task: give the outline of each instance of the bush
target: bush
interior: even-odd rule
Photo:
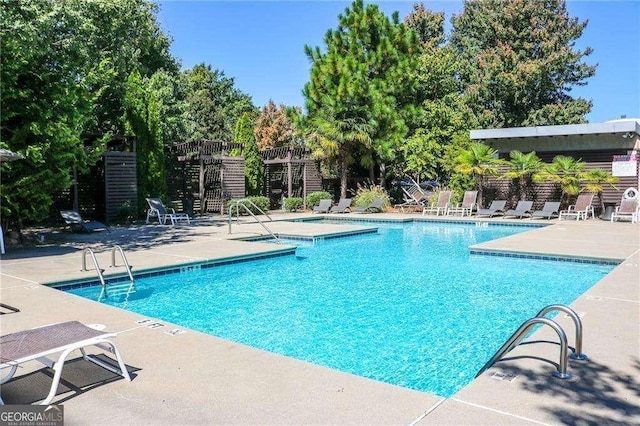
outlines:
[[[270,204],[268,198],[263,196],[253,196],[241,199],[232,199],[227,202],[227,209],[229,209],[231,205],[234,205],[239,202],[244,205],[254,214],[262,214],[257,209],[246,200],[249,200],[264,212],[268,212]],[[245,209],[240,208],[238,211],[242,215],[247,214]]]
[[[321,199],[332,199],[332,195],[329,193],[325,191],[316,191],[318,192],[313,192],[307,195],[306,202],[307,204],[307,208],[311,209],[318,204]]]
[[[127,224],[131,222],[133,218],[133,211],[130,202],[127,201],[121,205],[118,209],[117,214],[117,219],[116,219],[118,224]]]
[[[290,197],[284,199],[284,206],[285,210],[290,211],[295,211],[303,208],[303,199],[298,197]]]
[[[354,205],[358,207],[365,207],[371,204],[375,199],[379,198],[383,198],[383,210],[387,208],[390,204],[390,197],[386,190],[382,186],[373,184],[363,186],[358,183],[357,189],[354,195]]]

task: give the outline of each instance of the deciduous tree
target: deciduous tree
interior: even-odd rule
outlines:
[[[594,75],[596,67],[583,62],[592,51],[591,47],[580,50],[575,48],[575,42],[582,34],[587,22],[579,22],[577,18],[569,17],[564,0],[531,1],[527,0],[480,0],[465,2],[463,13],[454,17],[451,44],[457,51],[461,64],[459,75],[464,88],[466,102],[474,111],[482,127],[509,127],[579,123],[586,122],[585,115],[591,110],[592,102],[582,98],[573,98],[570,94],[572,87],[586,85],[586,80]]]

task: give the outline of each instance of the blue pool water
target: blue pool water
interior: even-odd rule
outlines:
[[[137,292],[126,301],[116,297],[103,302],[241,343],[369,378],[447,397],[452,395],[472,380],[478,371],[521,323],[551,303],[569,304],[609,272],[614,266],[531,259],[469,255],[470,245],[526,231],[526,228],[501,226],[477,227],[470,225],[415,222],[404,224],[379,224],[379,234],[366,234],[309,243],[294,242],[298,247],[295,256],[282,256],[136,280]],[[96,300],[100,292],[100,286],[68,290],[75,294]]]

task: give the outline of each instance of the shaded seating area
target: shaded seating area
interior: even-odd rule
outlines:
[[[496,215],[502,214],[504,213],[507,201],[505,200],[494,200],[488,208],[478,209],[475,216],[485,216],[492,217]]]
[[[621,203],[611,215],[611,222],[613,222],[617,219],[626,219],[631,221],[631,223],[638,223],[638,199],[622,199]]]
[[[176,213],[173,208],[167,209],[159,198],[146,198],[149,208],[147,212],[146,223],[148,224],[153,217],[157,218],[159,223],[165,225],[169,219],[172,225],[174,225],[180,221],[186,221],[189,225],[190,219],[186,213]]]
[[[455,215],[459,213],[463,216],[467,215],[471,216],[474,210],[477,210],[477,200],[478,190],[472,191],[465,191],[462,202],[456,205],[449,208],[447,214]]]
[[[313,208],[313,212],[316,213],[328,213],[332,207],[332,200],[330,199],[323,199],[319,201],[318,205],[314,206]]]
[[[516,205],[515,209],[509,209],[504,213],[503,217],[511,217],[509,216],[517,217],[521,219],[526,215],[531,216],[532,212],[533,201],[520,200]]]
[[[331,208],[329,212],[332,213],[346,213],[348,209],[350,212],[350,208],[352,201],[352,199],[348,198],[344,199],[340,199],[337,205],[332,207]]]
[[[64,210],[59,212],[65,222],[65,224],[69,226],[72,232],[81,233],[91,233],[97,231],[105,231],[110,232],[110,229],[104,224],[100,222],[96,221],[86,221],[81,217],[80,213],[74,210]]]
[[[578,196],[574,205],[570,205],[568,209],[560,211],[559,216],[560,220],[564,219],[568,219],[585,220],[589,218],[589,213],[594,219],[595,217],[594,207],[593,209],[592,202],[594,197],[594,193],[582,193],[578,195]]]
[[[427,213],[439,215],[441,214],[446,215],[448,210],[450,206],[451,191],[439,191],[438,198],[436,204],[432,206],[426,206],[423,208],[422,215],[424,215]]]
[[[49,392],[45,399],[40,402],[41,405],[48,405],[56,395],[63,368],[68,356],[75,350],[79,350],[85,360],[89,361],[119,375],[131,382],[131,377],[117,348],[109,339],[116,337],[115,333],[104,332],[87,326],[77,321],[70,321],[26,330],[5,335],[0,337],[0,370],[8,369],[7,373],[0,379],[0,383],[5,383],[12,378],[21,364],[32,361],[38,361],[55,371]],[[89,355],[84,351],[88,347],[94,347],[115,354],[119,369],[93,355]],[[48,357],[59,353],[58,359],[54,361]],[[0,397],[0,405],[4,403]]]
[[[383,207],[384,201],[382,198],[376,198],[376,199],[366,206],[358,206],[353,208],[352,211],[354,213],[370,213],[381,212]]]
[[[559,216],[560,202],[545,202],[542,209],[533,211],[531,215],[531,219],[538,218],[542,218],[549,219]]]

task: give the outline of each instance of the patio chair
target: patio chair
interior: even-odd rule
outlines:
[[[594,193],[582,193],[578,195],[578,196],[574,205],[569,206],[568,210],[563,210],[559,212],[559,219],[575,218],[577,220],[583,219],[584,220],[588,219],[589,213],[595,219],[594,207],[593,209],[592,202],[594,197]]]
[[[632,224],[638,222],[638,213],[639,208],[637,199],[622,199],[621,203],[611,215],[611,222],[613,222],[617,219],[630,219]]]
[[[434,213],[439,216],[441,212],[445,216],[450,205],[449,203],[451,196],[451,191],[440,191],[436,204],[432,206],[426,206],[423,208],[422,215],[426,213]]]
[[[521,219],[526,215],[531,216],[532,212],[533,201],[520,200],[517,204],[515,209],[509,209],[504,213],[503,218],[508,216],[512,216],[517,217]]]
[[[461,216],[465,216],[467,213],[470,217],[475,208],[477,210],[477,198],[478,190],[474,191],[466,191],[463,197],[463,201],[457,205],[449,208],[447,214],[454,214],[461,213]]]
[[[77,321],[69,321],[0,336],[0,370],[10,370],[0,380],[0,384],[6,382],[11,379],[21,364],[36,360],[53,369],[54,373],[53,380],[47,397],[39,403],[43,405],[48,405],[56,395],[64,364],[69,354],[76,350],[80,350],[83,358],[121,376],[130,382],[131,379],[122,358],[115,345],[108,339],[116,337],[116,333],[109,333],[91,328]],[[86,355],[85,348],[93,346],[115,354],[119,368],[113,366],[93,355]],[[60,353],[56,361],[48,358],[48,356]],[[4,403],[0,397],[0,405]]]
[[[96,221],[85,221],[77,211],[73,210],[64,210],[59,212],[60,213],[66,225],[69,225],[72,232],[76,232],[77,233],[81,232],[90,233],[96,231],[101,231],[105,230],[110,233],[110,229],[104,224],[100,222]]]
[[[478,209],[475,216],[485,216],[492,217],[501,213],[504,213],[507,201],[505,200],[494,200],[488,208],[484,209]]]
[[[365,206],[354,207],[352,210],[353,213],[358,213],[381,212],[383,207],[384,201],[382,198],[375,198],[369,205]]]
[[[544,206],[543,206],[542,210],[536,210],[531,213],[531,218],[541,218],[550,219],[555,216],[559,216],[560,202],[545,202]]]
[[[313,207],[313,212],[316,213],[328,213],[330,210],[332,206],[332,200],[330,199],[320,199],[318,205]]]
[[[340,199],[338,205],[331,207],[330,211],[328,212],[333,213],[346,213],[347,209],[348,210],[350,211],[350,207],[352,202],[352,199],[348,198],[346,199]]]
[[[404,198],[404,202],[400,204],[395,205],[394,207],[399,208],[404,213],[404,208],[420,208],[424,207],[426,203],[428,198],[424,192],[416,182],[409,178],[409,181],[412,183],[408,186],[402,186],[401,188],[403,192]]]
[[[170,219],[172,225],[174,225],[180,221],[185,221],[190,225],[190,220],[189,216],[185,213],[176,213],[172,207],[169,213],[167,209],[159,198],[145,198],[149,206],[147,213],[146,224],[150,223],[150,219],[154,217],[158,218],[159,223],[164,225]]]

